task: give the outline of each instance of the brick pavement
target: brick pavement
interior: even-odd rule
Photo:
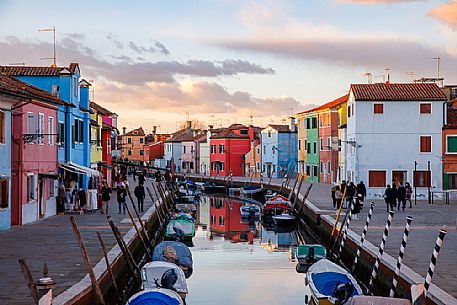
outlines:
[[[69,219],[71,215],[57,215],[44,220],[21,226],[0,233],[0,267],[2,275],[0,277],[0,304],[11,305],[33,304],[33,299],[31,298],[18,262],[18,258],[25,257],[35,279],[42,275],[43,263],[47,263],[50,276],[56,281],[57,285],[53,292],[55,296],[81,280],[87,273]],[[106,220],[106,215],[98,212],[94,212],[83,215],[77,215],[76,218],[93,266],[103,257],[96,234],[96,230],[100,232],[108,249],[112,248],[115,244],[115,239]],[[124,235],[131,227],[130,219],[124,214],[119,215],[116,199],[113,195],[110,204],[110,214]],[[147,194],[144,206],[145,212],[152,206],[152,202]],[[129,181],[131,189],[137,182]],[[146,180],[145,186],[150,186],[150,179]]]

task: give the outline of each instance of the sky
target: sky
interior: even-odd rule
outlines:
[[[374,82],[386,81],[388,73],[391,82],[407,82],[423,77],[437,77],[437,57],[440,57],[440,76],[445,78],[445,84],[457,84],[457,0],[259,0],[169,0],[157,1],[147,0],[125,1],[102,0],[94,1],[0,0],[0,64],[50,65],[52,61],[39,59],[52,56],[52,33],[37,30],[55,26],[57,33],[57,65],[66,67],[72,62],[79,62],[83,78],[92,82],[94,101],[119,115],[119,127],[136,128],[140,126],[149,132],[155,124],[160,132],[173,132],[187,119],[196,120],[206,125],[227,126],[233,123],[253,124],[263,127],[270,123],[283,123],[294,113],[331,101],[347,93],[351,83],[367,83],[366,73],[372,73]]]

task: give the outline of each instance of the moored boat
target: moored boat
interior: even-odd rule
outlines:
[[[247,204],[240,207],[241,218],[248,218],[250,217],[255,218],[259,218],[261,211],[260,207],[259,205],[251,204]]]
[[[183,305],[184,303],[179,294],[171,289],[157,288],[147,289],[139,292],[135,294],[127,301],[127,305]]]
[[[215,183],[209,182],[205,182],[202,187],[202,191],[206,193],[212,194],[215,193],[226,193],[227,189],[225,186],[221,185],[216,185]]]
[[[152,289],[163,288],[172,290],[177,292],[183,301],[186,298],[188,291],[185,275],[182,269],[173,263],[162,261],[154,261],[149,263],[145,264],[141,271],[142,283],[143,289],[147,290]]]
[[[319,244],[307,244],[303,245],[298,245],[297,250],[296,256],[298,260],[298,263],[296,267],[297,272],[301,273],[305,273],[313,264],[322,259],[326,259],[327,251],[325,247]]]
[[[154,249],[152,256],[152,261],[165,261],[174,263],[180,267],[183,271],[187,279],[192,275],[193,271],[193,261],[192,254],[188,247],[184,244],[180,242],[176,241],[163,241],[157,245]]]
[[[305,294],[305,304],[322,305],[326,305],[343,304],[348,301],[351,297],[362,295],[362,290],[353,276],[341,267],[326,259],[321,259],[311,266],[308,270],[306,276],[306,283],[309,287],[310,294]]]
[[[195,226],[194,222],[189,219],[186,219],[182,217],[179,219],[172,219],[167,226],[165,234],[165,240],[173,240],[190,241],[195,235]]]
[[[261,202],[265,202],[265,190],[263,187],[257,186],[244,186],[241,190],[241,197],[244,198],[251,198]]]
[[[296,223],[296,219],[295,215],[290,214],[287,212],[279,215],[273,215],[272,217],[274,222],[276,226],[283,226],[287,227],[294,226]]]
[[[410,301],[406,299],[394,298],[387,297],[373,296],[355,296],[351,298],[347,301],[346,305],[411,305]]]

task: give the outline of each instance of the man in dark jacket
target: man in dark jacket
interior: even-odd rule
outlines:
[[[112,189],[107,185],[106,181],[103,181],[102,187],[100,191],[101,195],[102,204],[102,208],[101,213],[103,213],[108,214],[109,206],[110,196],[112,193]]]
[[[397,190],[397,196],[398,204],[397,209],[400,210],[400,204],[402,207],[403,212],[405,210],[406,202],[406,197],[405,199],[406,193],[406,189],[403,184],[403,182],[400,182],[400,184]]]
[[[135,188],[134,193],[137,199],[138,203],[138,210],[142,212],[144,211],[143,208],[144,201],[145,197],[145,192],[144,187],[142,183],[139,183]]]
[[[117,198],[119,210],[119,214],[121,214],[121,207],[123,210],[124,214],[126,213],[126,209],[124,204],[126,201],[127,192],[126,191],[125,184],[122,182],[121,182],[118,188],[117,193]]]

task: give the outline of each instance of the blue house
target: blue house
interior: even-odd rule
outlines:
[[[288,171],[296,164],[298,155],[297,136],[294,119],[291,119],[291,125],[269,125],[261,131],[262,165],[262,172],[264,177],[283,178]]]
[[[61,99],[70,103],[71,105],[60,105],[58,108],[58,120],[57,131],[59,148],[58,150],[59,172],[66,187],[75,186],[82,188],[87,188],[90,176],[97,176],[99,173],[90,168],[90,122],[89,89],[90,84],[86,80],[81,80],[79,64],[75,63],[71,63],[68,67],[54,67],[0,66],[0,72],[13,76],[25,82],[56,95]]]

